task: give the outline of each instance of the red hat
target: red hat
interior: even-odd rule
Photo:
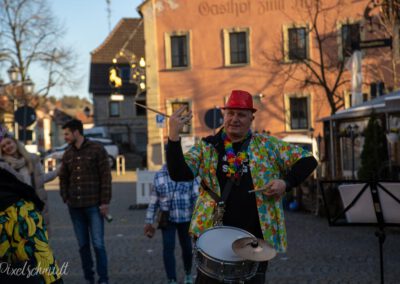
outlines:
[[[226,104],[222,109],[247,109],[252,111],[253,113],[257,111],[253,106],[253,102],[251,94],[245,91],[239,90],[233,90]]]

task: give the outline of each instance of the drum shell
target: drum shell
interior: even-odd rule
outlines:
[[[207,276],[225,283],[236,283],[239,281],[245,281],[255,276],[259,263],[253,261],[242,259],[237,256],[233,258],[225,255],[215,255],[214,250],[211,251],[209,245],[207,250],[215,256],[209,254],[201,247],[201,243],[204,245],[204,240],[208,240],[206,235],[205,239],[201,242],[202,234],[196,242],[194,248],[195,262],[198,269]],[[228,231],[224,233],[233,232],[233,235],[254,236],[248,232],[238,228],[226,226],[218,226],[205,231],[203,234],[211,233],[208,236],[211,236],[216,233]],[[232,243],[228,243],[229,247],[231,250]],[[232,239],[232,235],[230,241],[233,241],[236,237]]]
[[[195,260],[197,268],[203,273],[211,278],[216,279],[225,283],[234,283],[238,281],[245,281],[250,279],[255,276],[258,268],[258,262],[248,261],[247,260],[241,261],[233,261],[220,260],[212,257],[203,252],[201,249],[195,248]]]

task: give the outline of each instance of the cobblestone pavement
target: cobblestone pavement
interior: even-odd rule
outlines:
[[[302,212],[286,212],[289,248],[287,254],[279,255],[271,261],[267,273],[268,283],[380,283],[379,256],[379,248],[377,238],[374,234],[375,229],[366,227],[329,227],[326,219]],[[135,174],[129,171],[124,177],[114,177],[111,211],[114,219],[111,223],[106,223],[105,241],[109,260],[109,267],[110,283],[116,284],[135,283],[166,283],[162,260],[161,235],[158,231],[154,239],[149,239],[143,236],[145,209],[129,210],[129,206],[135,204]],[[80,262],[77,243],[66,207],[59,196],[57,180],[47,185],[50,207],[52,232],[51,239],[51,245],[60,264],[67,263],[67,274],[64,278],[66,284],[79,284],[84,283]],[[384,247],[385,283],[400,283],[400,228],[388,228]],[[179,248],[176,252],[179,280],[182,284],[183,272]]]

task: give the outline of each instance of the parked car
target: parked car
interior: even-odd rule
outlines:
[[[117,145],[113,144],[112,140],[108,139],[98,138],[87,137],[89,140],[102,144],[107,152],[111,168],[115,166],[116,159],[119,154],[119,150]],[[44,160],[49,159],[53,159],[57,160],[57,162],[61,161],[62,158],[65,151],[69,146],[70,145],[66,143],[62,145],[51,150],[50,150],[44,158]]]
[[[87,128],[89,129],[84,129],[84,136],[86,137],[97,138],[101,138],[108,139],[110,136],[108,130],[108,128],[103,126],[95,126],[97,127]]]

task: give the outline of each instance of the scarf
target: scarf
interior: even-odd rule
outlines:
[[[29,185],[32,185],[31,174],[29,170],[29,168],[24,157],[16,158],[12,156],[4,155],[3,157],[5,161],[23,177],[25,183]]]

